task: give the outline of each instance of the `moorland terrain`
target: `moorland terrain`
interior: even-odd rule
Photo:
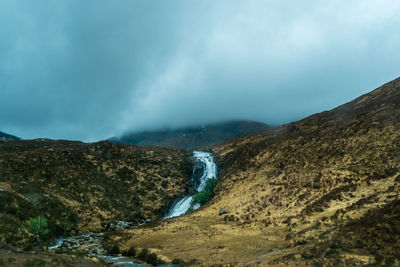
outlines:
[[[15,248],[19,251],[28,251],[34,248],[34,236],[29,227],[29,219],[40,215],[47,219],[48,231],[42,238],[42,245],[45,246],[59,236],[68,236],[83,231],[106,231],[112,222],[126,221],[138,224],[148,221],[156,221],[162,217],[176,198],[184,194],[190,186],[187,178],[192,172],[191,154],[185,151],[154,147],[138,147],[113,144],[107,141],[88,144],[79,142],[37,139],[28,140],[0,142],[0,213],[0,247]]]
[[[130,247],[149,249],[171,261],[212,265],[270,265],[279,264],[304,265],[353,265],[374,264],[400,265],[400,255],[400,79],[396,79],[371,92],[332,110],[313,115],[308,118],[210,148],[215,154],[220,171],[219,182],[214,192],[215,196],[208,204],[197,211],[184,216],[161,222],[156,226],[123,231],[115,234],[113,240],[123,249]],[[226,209],[229,213],[219,216],[220,209]]]
[[[0,141],[0,201],[5,204],[0,207],[0,241],[3,248],[14,248],[15,253],[33,248],[32,234],[28,228],[27,222],[32,216],[45,215],[49,223],[48,239],[85,230],[105,231],[110,223],[122,220],[141,222],[149,219],[153,222],[134,229],[124,229],[108,232],[107,241],[122,252],[150,253],[165,262],[171,262],[181,265],[216,266],[320,265],[400,265],[400,81],[399,77],[373,91],[337,108],[310,116],[302,120],[205,148],[213,152],[219,169],[218,183],[214,190],[212,199],[198,210],[176,218],[160,220],[173,202],[190,190],[190,181],[193,165],[189,151],[155,147],[142,147],[104,142],[88,144],[77,142],[41,139],[26,141]]]

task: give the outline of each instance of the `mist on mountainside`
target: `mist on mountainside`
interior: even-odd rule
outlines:
[[[237,120],[235,121],[224,122],[216,124],[202,125],[170,130],[148,131],[136,133],[127,133],[119,137],[110,138],[109,140],[116,143],[137,145],[158,146],[174,148],[191,150],[214,145],[229,141],[243,135],[256,133],[271,128],[271,126],[258,122]]]
[[[297,120],[314,113],[330,109],[369,91],[398,76],[400,38],[398,38],[400,2],[392,0],[375,1],[369,0],[322,2],[308,0],[299,2],[254,0],[246,1],[191,1],[171,0],[167,2],[149,1],[114,1],[98,0],[95,4],[76,0],[47,2],[2,0],[0,4],[0,23],[8,26],[0,28],[0,89],[0,129],[25,139],[44,138],[89,141],[99,141],[131,131],[152,131],[164,128],[179,128],[238,119],[252,120],[272,125],[277,125]]]

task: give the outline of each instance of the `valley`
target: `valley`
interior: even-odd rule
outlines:
[[[153,263],[170,263],[181,266],[272,266],[281,264],[295,266],[346,265],[400,265],[400,199],[400,79],[396,79],[363,96],[329,111],[319,113],[298,121],[237,138],[225,143],[206,147],[206,152],[182,150],[167,148],[124,145],[107,142],[87,143],[43,139],[31,140],[11,140],[0,142],[0,197],[2,203],[0,233],[2,247],[24,255],[25,251],[36,250],[28,223],[29,219],[43,214],[48,220],[48,233],[41,237],[42,247],[49,244],[58,237],[78,235],[57,249],[58,253],[84,253],[93,264],[105,264],[94,260],[100,247],[104,248],[103,255],[125,255]],[[207,200],[200,206],[193,205],[192,199],[206,187],[206,182],[218,177],[218,183],[211,188]],[[86,232],[88,241],[79,241]],[[90,249],[90,242],[97,244]]]
[[[88,266],[157,267],[267,267],[271,266],[400,267],[400,52],[400,0],[279,1],[247,0],[156,1],[0,0],[0,78],[0,267],[83,267]]]
[[[131,246],[138,248],[146,248],[171,260],[208,265],[216,264],[227,265],[272,265],[281,263],[295,265],[327,264],[332,265],[399,264],[400,232],[398,227],[400,219],[396,211],[399,207],[400,175],[400,79],[395,79],[372,92],[333,110],[314,115],[297,122],[285,125],[251,136],[246,136],[212,148],[220,172],[214,198],[205,206],[193,213],[161,222],[157,226],[123,231],[114,235],[114,242],[126,249]],[[222,207],[229,212],[222,216],[217,215]]]

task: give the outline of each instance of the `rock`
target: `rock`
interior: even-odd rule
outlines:
[[[224,214],[228,213],[228,212],[225,208],[221,208],[218,215],[220,216]]]
[[[115,224],[111,223],[110,228],[111,229],[115,230],[122,229],[132,229],[134,227],[134,223],[132,222],[120,221]]]

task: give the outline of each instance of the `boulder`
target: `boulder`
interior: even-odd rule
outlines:
[[[222,208],[219,210],[219,214],[218,215],[220,216],[229,212],[224,208]]]

